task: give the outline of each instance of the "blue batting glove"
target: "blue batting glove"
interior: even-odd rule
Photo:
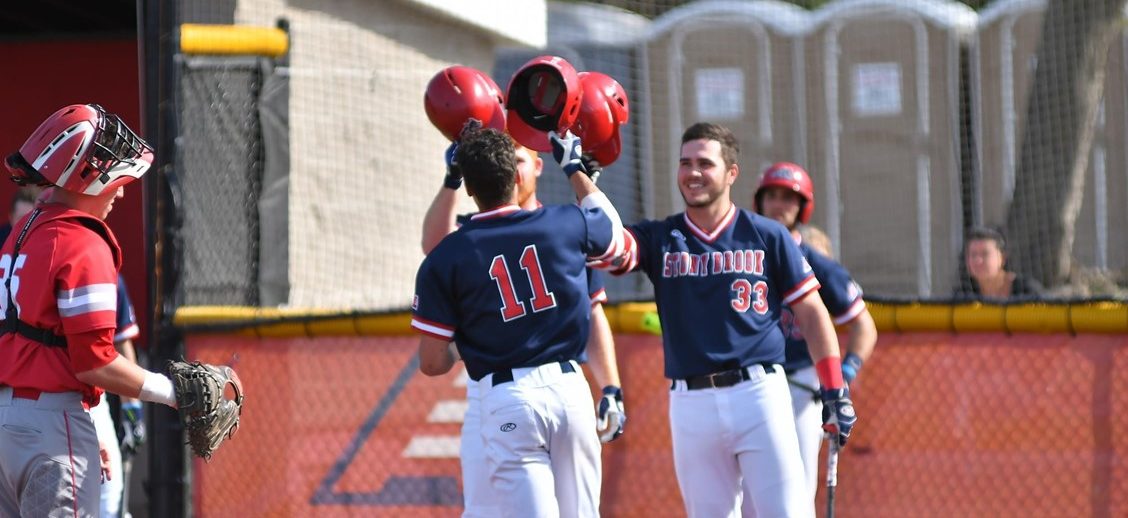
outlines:
[[[864,361],[856,354],[852,352],[848,352],[842,360],[842,364],[841,367],[844,380],[848,383],[852,383],[857,376],[861,369]]]
[[[623,434],[626,418],[621,387],[610,385],[602,389],[603,396],[599,403],[597,415],[597,426],[601,442],[611,442]]]
[[[857,419],[852,402],[849,398],[849,391],[847,387],[836,389],[821,389],[821,396],[823,407],[823,429],[833,436],[837,436],[839,446],[844,446],[847,442],[851,432],[856,423]]]
[[[462,186],[463,180],[462,173],[457,163],[456,157],[458,148],[458,141],[453,141],[446,150],[444,155],[447,171],[443,181],[444,187],[453,190],[457,190]]]
[[[562,136],[553,131],[549,131],[549,136],[552,146],[553,157],[569,178],[577,172],[583,171],[582,156],[582,145],[579,137],[568,131]]]

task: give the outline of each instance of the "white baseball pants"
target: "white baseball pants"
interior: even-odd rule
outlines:
[[[689,518],[741,517],[742,492],[750,501],[748,517],[814,517],[814,501],[807,496],[787,382],[781,367],[777,365],[774,373],[766,373],[763,367],[754,365],[747,368],[750,379],[730,387],[687,390],[684,382],[676,381],[670,395],[670,418],[676,474]]]
[[[492,374],[481,379],[478,387],[481,398],[481,437],[486,446],[487,467],[493,496],[498,512],[495,517],[586,518],[599,516],[601,473],[600,443],[596,433],[594,406],[589,387],[580,367],[572,360],[572,372],[564,372],[560,363],[550,363],[538,367],[513,369],[513,382],[492,385]]]
[[[123,492],[123,474],[120,449],[115,427],[106,398],[106,394],[104,392],[98,404],[90,409],[89,413],[94,423],[98,439],[107,446],[110,460],[111,478],[102,482],[101,487],[101,518],[119,518],[121,509]]]
[[[467,380],[467,408],[461,429],[460,452],[464,505],[463,518],[491,518],[501,514],[492,500],[485,446],[481,432],[481,400],[478,389],[479,382]]]

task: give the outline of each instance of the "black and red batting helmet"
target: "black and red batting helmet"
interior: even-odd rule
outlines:
[[[579,77],[583,92],[579,115],[574,128],[574,133],[581,138],[585,151],[603,165],[608,165],[617,160],[621,152],[620,126],[629,121],[629,103],[625,90],[616,80],[605,74],[597,72],[580,72]]]
[[[579,115],[582,97],[582,88],[576,69],[565,59],[555,56],[539,56],[526,63],[515,73],[508,86],[506,95],[507,123],[509,133],[517,142],[533,150],[547,152],[553,150],[546,134],[552,131],[562,134],[571,129]]]
[[[788,162],[778,162],[765,169],[754,196],[754,208],[756,213],[762,214],[762,193],[766,188],[779,187],[797,193],[803,199],[797,219],[802,224],[808,223],[813,213],[815,203],[813,183],[808,173],[799,165]]]
[[[483,126],[504,131],[506,124],[503,95],[497,84],[486,74],[478,70],[467,66],[455,65],[443,69],[429,81],[425,94],[424,103],[426,112],[433,125],[451,141],[457,140],[467,121],[472,118],[481,122]]]

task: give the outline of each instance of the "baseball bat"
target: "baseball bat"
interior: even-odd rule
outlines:
[[[826,481],[827,493],[827,510],[826,514],[827,518],[834,518],[835,512],[835,497],[837,482],[837,475],[839,452],[839,447],[837,439],[837,434],[832,433],[828,435],[828,441],[829,447],[827,459],[827,477]]]
[[[132,458],[122,460],[122,471],[121,478],[123,485],[123,490],[121,504],[118,517],[123,518],[130,516],[129,510],[130,478],[132,463]]]

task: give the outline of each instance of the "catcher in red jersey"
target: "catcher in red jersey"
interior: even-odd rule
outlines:
[[[87,410],[97,403],[103,391],[182,408],[201,398],[196,387],[178,390],[167,376],[145,370],[119,355],[114,346],[118,270],[121,265],[121,250],[105,219],[128,183],[144,174],[153,162],[153,150],[116,116],[93,104],[65,106],[45,120],[20,149],[4,160],[16,184],[45,186],[51,188],[34,209],[13,225],[13,231],[0,249],[0,446],[0,516],[97,516],[99,509],[101,479],[117,475],[108,472],[108,456],[100,450],[94,424]],[[241,405],[241,386],[236,395]],[[222,430],[226,436],[235,426]]]

